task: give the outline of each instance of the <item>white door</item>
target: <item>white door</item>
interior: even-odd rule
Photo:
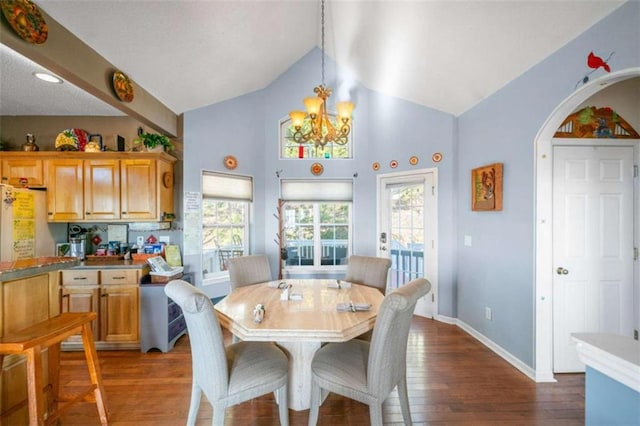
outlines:
[[[553,294],[554,372],[575,372],[584,371],[584,365],[579,361],[575,345],[571,340],[570,333],[583,332],[595,332],[612,333],[632,336],[633,320],[633,147],[573,146],[555,146],[553,150],[553,265],[554,271]]]
[[[390,258],[392,262],[388,287],[390,291],[416,278],[424,277],[432,283],[431,293],[417,301],[415,313],[425,317],[433,318],[436,313],[437,287],[437,243],[436,170],[424,170],[416,172],[379,175],[378,180],[378,256]]]

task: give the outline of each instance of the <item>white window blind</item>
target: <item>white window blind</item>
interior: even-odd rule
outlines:
[[[285,201],[313,201],[317,202],[328,201],[352,201],[353,197],[353,180],[295,180],[281,180],[281,198]]]
[[[253,181],[252,177],[248,176],[209,172],[204,171],[202,181],[202,190],[203,198],[212,198],[224,200],[238,200],[252,202],[253,198]]]

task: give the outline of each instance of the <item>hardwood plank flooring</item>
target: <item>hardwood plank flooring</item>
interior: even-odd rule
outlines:
[[[535,383],[458,327],[414,316],[408,343],[407,368],[409,396],[413,422],[421,425],[584,425],[584,374],[556,374],[557,383]],[[112,425],[184,425],[187,417],[191,386],[191,363],[188,336],[183,336],[172,351],[166,354],[154,351],[145,354],[135,351],[99,351],[99,357]],[[368,406],[330,393],[320,411],[319,425],[369,425]],[[233,407],[226,412],[226,425],[279,425],[277,408],[272,394]],[[70,392],[87,384],[88,378],[82,352],[62,352],[61,357],[61,388]],[[78,404],[62,417],[61,425],[98,425],[99,421],[95,404]],[[385,424],[402,425],[402,418],[397,393],[395,389],[383,405]],[[198,425],[210,425],[212,412],[211,406],[203,398],[198,417]],[[290,411],[290,425],[307,425],[309,410],[297,412]]]

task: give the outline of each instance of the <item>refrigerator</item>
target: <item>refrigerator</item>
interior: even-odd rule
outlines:
[[[56,243],[47,221],[47,195],[45,191],[14,187],[0,183],[0,261],[12,261],[37,257],[56,256]]]

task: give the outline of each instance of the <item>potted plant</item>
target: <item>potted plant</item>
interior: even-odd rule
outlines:
[[[170,139],[165,135],[157,134],[153,133],[149,133],[141,132],[136,140],[137,143],[141,143],[149,151],[155,151],[159,150],[166,151],[170,151],[174,149],[174,146]]]

